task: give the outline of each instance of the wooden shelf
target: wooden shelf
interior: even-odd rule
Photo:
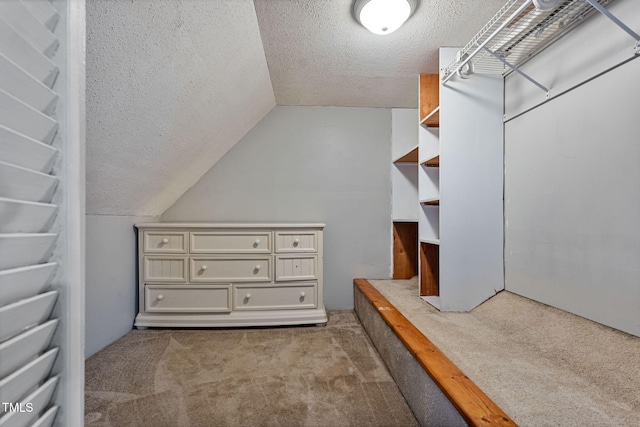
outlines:
[[[417,163],[418,161],[418,146],[417,146],[412,149],[412,150],[393,161],[393,163]]]
[[[418,222],[393,222],[393,279],[410,279],[418,274],[418,256],[417,252],[418,226]]]
[[[440,240],[438,239],[422,239],[421,238],[420,243],[424,243],[434,245],[438,245],[440,244]]]
[[[432,167],[438,167],[440,166],[439,161],[439,155],[436,156],[429,159],[428,159],[421,163],[423,166]]]
[[[439,206],[439,198],[436,198],[432,199],[428,199],[420,200],[420,203],[425,205],[434,206]]]
[[[439,296],[439,245],[437,245],[421,242],[420,245],[420,252],[419,256],[420,262],[420,296]]]
[[[426,127],[439,127],[439,117],[440,107],[438,106],[433,110],[424,117],[420,122],[420,124]]]
[[[421,74],[419,80],[419,109],[420,114],[419,116],[421,124],[426,119],[434,115],[439,109],[439,95],[440,79],[439,74]],[[439,124],[439,119],[436,120]]]

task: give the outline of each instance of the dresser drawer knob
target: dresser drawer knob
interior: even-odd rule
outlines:
[[[259,264],[255,266],[255,270],[260,270],[261,268],[261,264],[260,266]]]
[[[254,243],[254,247],[256,247],[260,245],[261,241],[260,239],[256,239]]]
[[[304,298],[306,296],[305,292],[301,292],[300,295],[301,298]]]
[[[201,268],[202,271],[207,270],[207,266],[206,265],[202,265]]]
[[[251,297],[251,293],[247,293],[245,297],[245,299],[250,299]]]
[[[167,238],[163,238],[162,241],[163,244],[165,244],[169,243],[169,239]]]
[[[295,238],[293,242],[294,247],[295,246],[299,246],[298,245],[300,242],[301,241],[297,238]]]
[[[164,298],[163,294],[158,294],[157,296],[157,300],[163,300]]]

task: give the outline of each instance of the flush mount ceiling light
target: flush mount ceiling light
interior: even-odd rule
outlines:
[[[414,11],[416,6],[417,0],[356,0],[354,3],[354,14],[357,20],[367,29],[376,34],[382,35],[389,34],[398,29],[411,15]]]

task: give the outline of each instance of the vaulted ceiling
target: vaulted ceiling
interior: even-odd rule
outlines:
[[[395,33],[384,36],[373,35],[359,25],[352,16],[352,0],[90,0],[87,6],[87,213],[110,215],[159,215],[187,190],[276,105],[320,105],[366,107],[417,107],[417,74],[438,72],[438,47],[464,45],[503,4],[505,0],[470,1],[460,0],[420,0],[415,14]]]

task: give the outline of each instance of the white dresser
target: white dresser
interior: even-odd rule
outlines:
[[[323,302],[323,224],[147,223],[136,224],[138,230],[139,288],[139,311],[134,324],[137,328],[152,327],[222,327],[315,324],[326,324],[327,317]]]

